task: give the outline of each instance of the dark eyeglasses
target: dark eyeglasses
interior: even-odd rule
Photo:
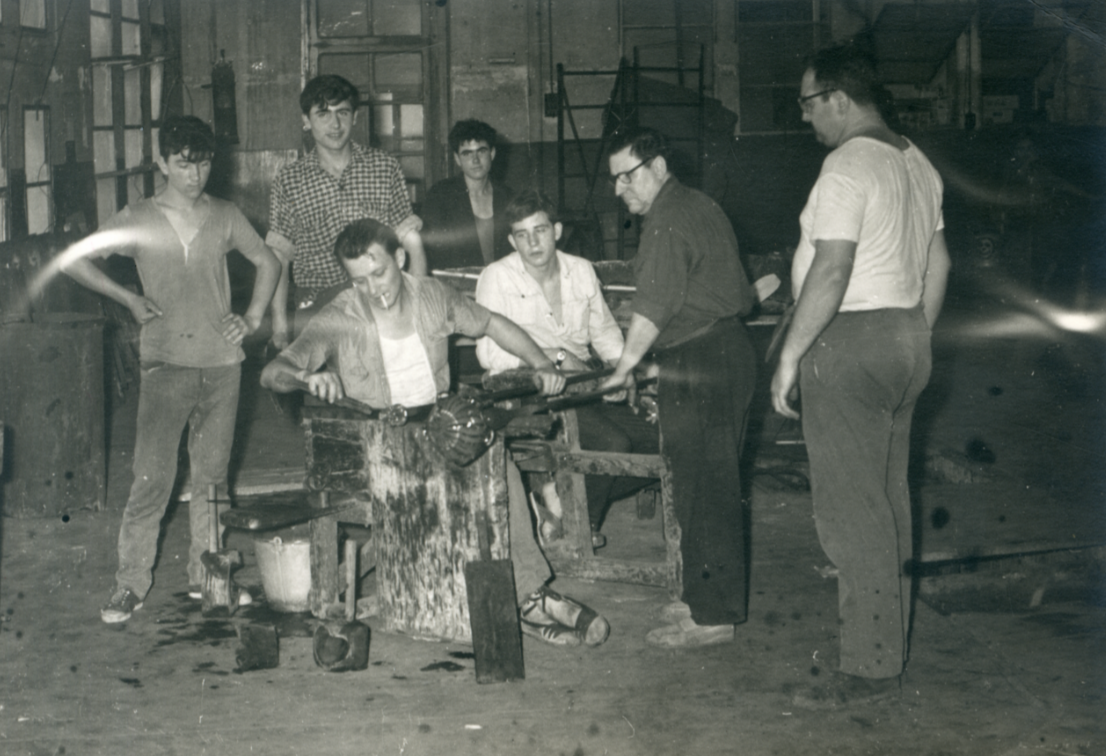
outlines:
[[[631,177],[634,172],[652,159],[648,159],[642,161],[631,169],[611,175],[607,178],[612,186],[616,185],[620,183],[625,184],[629,184],[631,181]]]
[[[837,91],[836,88],[829,88],[809,95],[797,97],[797,101],[801,109],[805,112],[810,112],[814,106],[810,101],[818,97]]]

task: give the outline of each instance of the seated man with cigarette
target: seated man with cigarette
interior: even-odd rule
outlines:
[[[312,319],[301,335],[262,371],[261,385],[281,393],[293,390],[298,382],[305,383],[312,394],[331,403],[347,396],[381,410],[398,404],[409,408],[430,404],[449,387],[448,337],[454,333],[476,338],[487,336],[531,367],[544,395],[562,392],[566,381],[549,357],[513,322],[471,301],[449,285],[434,279],[414,277],[402,271],[405,253],[392,229],[370,218],[352,222],[336,239],[335,253],[352,281],[352,286],[339,294]],[[521,478],[514,465],[508,465],[510,540],[523,632],[558,646],[599,645],[609,634],[609,624],[592,610],[553,591],[546,585],[553,575],[532,533]]]

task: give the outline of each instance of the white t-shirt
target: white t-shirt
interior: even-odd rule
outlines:
[[[381,350],[393,403],[408,407],[415,407],[434,403],[437,394],[433,373],[425,350],[416,332],[402,339],[380,338]]]
[[[797,301],[814,256],[814,239],[855,241],[857,245],[852,272],[840,311],[859,311],[886,308],[912,308],[921,301],[930,243],[935,233],[944,227],[941,209],[943,189],[941,178],[930,162],[911,142],[905,151],[871,137],[855,137],[829,154],[800,216],[801,238],[792,263],[792,293]]]

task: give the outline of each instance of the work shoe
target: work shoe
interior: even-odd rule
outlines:
[[[689,648],[720,644],[734,641],[735,631],[733,624],[719,625],[699,625],[689,617],[675,624],[664,626],[650,631],[646,636],[646,641],[651,645],[668,648]]]
[[[108,604],[101,608],[101,617],[103,622],[112,624],[125,622],[131,617],[132,613],[144,606],[142,601],[130,588],[117,588],[113,594]]]
[[[593,550],[601,549],[607,545],[607,539],[605,535],[600,532],[592,525],[591,534],[591,542]]]
[[[523,621],[537,627],[544,627],[559,625],[578,636],[579,640],[589,646],[596,646],[601,644],[608,638],[610,630],[609,623],[592,609],[570,598],[561,595],[545,585],[544,586],[527,598],[520,608],[520,616]]]
[[[691,611],[689,606],[682,601],[674,601],[661,608],[657,613],[658,620],[659,619],[667,624],[678,624],[682,619],[691,619]]]
[[[190,599],[197,600],[202,600],[202,586],[198,584],[191,584],[188,586],[188,590],[187,594]]]
[[[793,694],[791,702],[795,707],[811,710],[837,709],[849,705],[868,705],[899,697],[901,693],[901,680],[899,676],[888,678],[866,678],[848,674],[833,670],[822,684],[802,689]]]

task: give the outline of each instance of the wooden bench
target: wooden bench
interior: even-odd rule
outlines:
[[[579,442],[579,431],[575,409],[558,412],[560,421],[556,439],[548,442],[514,442],[511,446],[516,463],[523,472],[552,472],[563,509],[564,538],[545,543],[545,553],[557,575],[666,587],[673,598],[678,598],[682,591],[682,558],[680,548],[681,531],[672,505],[672,482],[667,462],[661,454],[629,454],[581,450]],[[666,558],[664,562],[597,557],[593,547],[584,475],[605,475],[656,478],[660,479],[660,495]]]

